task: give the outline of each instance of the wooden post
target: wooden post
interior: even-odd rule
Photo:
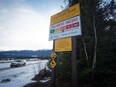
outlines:
[[[51,79],[52,83],[51,81],[51,87],[57,87],[55,85],[56,81],[55,72],[55,68],[56,67],[52,68],[52,74]],[[54,52],[55,42],[55,41],[53,41],[53,50]]]
[[[72,70],[72,87],[77,87],[77,66],[76,53],[76,37],[72,37],[72,52],[71,56]]]
[[[51,87],[55,87],[55,81],[56,83],[55,79],[56,81],[55,76],[55,69],[53,67],[52,72],[52,76],[51,80],[52,78],[52,83]]]

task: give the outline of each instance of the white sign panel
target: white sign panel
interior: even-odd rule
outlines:
[[[50,25],[50,29],[49,40],[53,40],[61,38],[69,37],[74,36],[81,35],[81,29],[80,16],[76,16],[74,17],[61,22],[54,24]]]

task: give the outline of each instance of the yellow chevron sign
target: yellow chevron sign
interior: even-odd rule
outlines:
[[[51,57],[53,59],[55,59],[57,56],[58,55],[54,52],[52,52]]]
[[[53,69],[56,65],[56,63],[53,59],[50,63],[50,64]]]

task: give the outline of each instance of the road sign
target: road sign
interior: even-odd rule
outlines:
[[[50,64],[53,69],[56,65],[56,63],[53,59],[50,63]]]
[[[77,5],[71,6],[71,7],[64,10],[52,16],[51,15],[50,27],[49,36],[49,40],[54,40],[62,38],[70,37],[74,36],[81,35],[81,30],[80,15],[80,4],[75,4]]]
[[[65,38],[61,39],[55,40],[55,52],[59,52],[68,51],[72,51],[72,43],[71,38]]]
[[[63,38],[74,36],[81,35],[81,27],[80,16],[76,16],[74,17],[73,17],[69,19],[62,21],[52,25],[50,25],[49,39],[50,40],[54,40],[58,39]]]
[[[55,59],[57,56],[58,55],[54,52],[52,52],[51,57],[53,59]]]
[[[71,18],[75,16],[80,15],[80,4],[78,4],[71,6],[71,7],[64,10],[52,16],[51,15],[51,19],[50,24],[52,24],[50,25],[55,24],[64,20]]]

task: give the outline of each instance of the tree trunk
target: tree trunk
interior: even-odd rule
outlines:
[[[88,60],[88,52],[87,54],[86,44],[83,38],[81,38],[82,42],[83,42],[84,50],[86,58],[87,62]]]
[[[92,69],[94,70],[96,67],[96,58],[97,46],[97,36],[95,23],[95,17],[94,12],[95,8],[94,10],[95,6],[95,1],[92,3],[94,4],[93,7],[93,22],[94,34],[95,40],[94,53],[93,62]]]

